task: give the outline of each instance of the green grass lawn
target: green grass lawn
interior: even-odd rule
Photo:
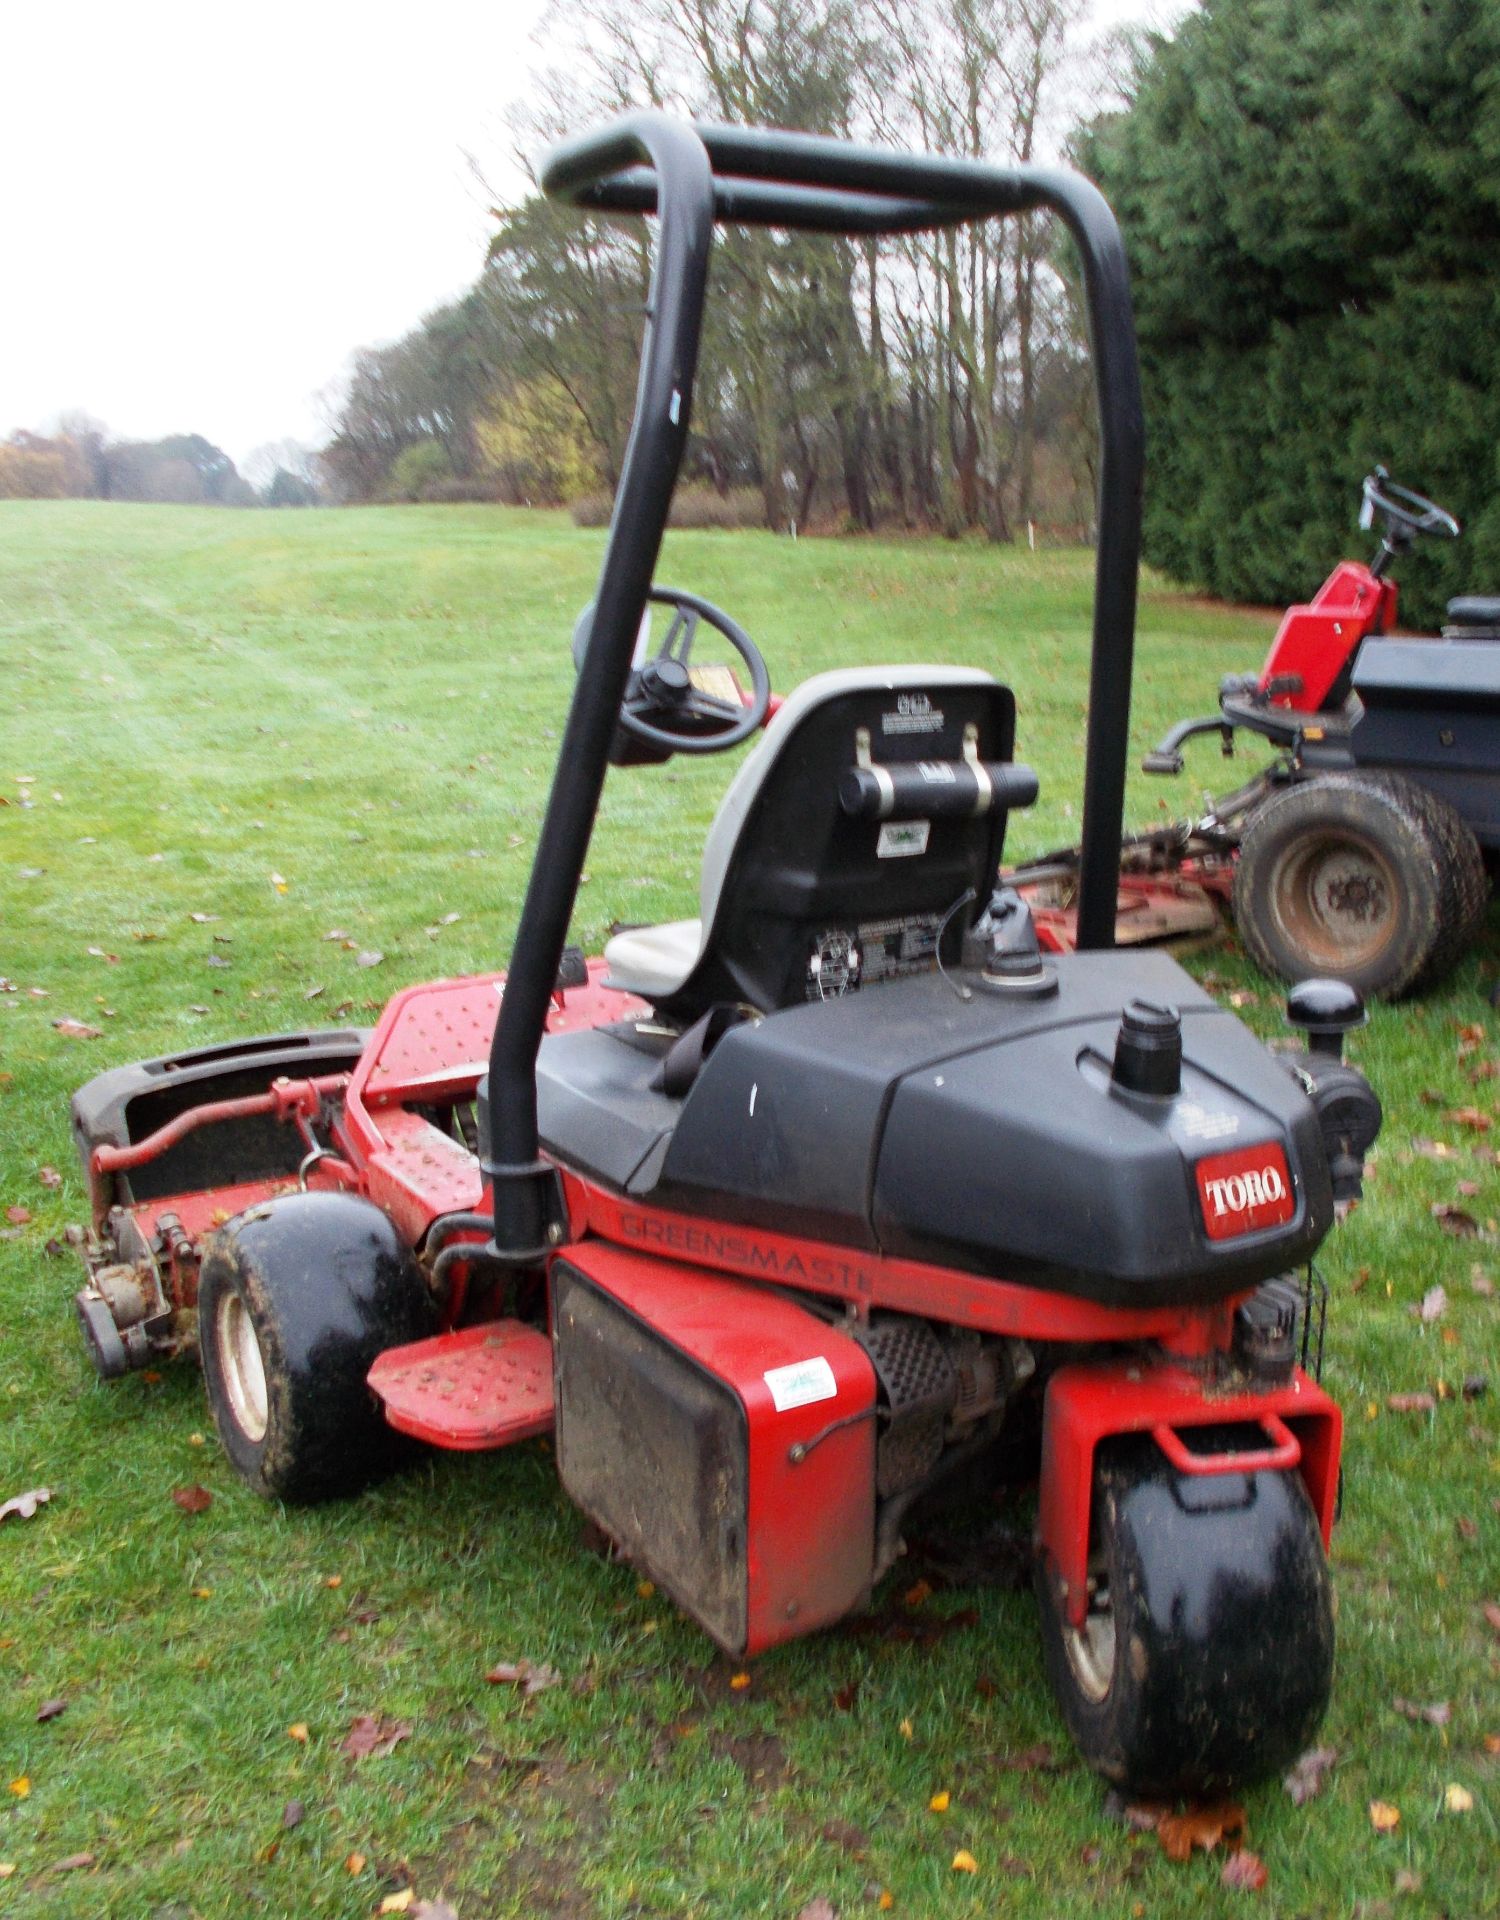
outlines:
[[[454,508],[269,514],[6,502],[0,526],[0,1211],[24,1209],[0,1242],[0,1499],[45,1484],[51,1505],[0,1527],[0,1915],[365,1915],[406,1884],[471,1920],[507,1915],[796,1915],[821,1896],[841,1914],[964,1915],[1477,1915],[1496,1912],[1500,1631],[1482,1609],[1500,1598],[1497,1301],[1500,1134],[1448,1116],[1495,1113],[1497,924],[1443,992],[1376,1016],[1352,1048],[1387,1105],[1366,1204],[1328,1246],[1329,1382],[1348,1416],[1346,1513],[1335,1540],[1340,1662],[1324,1737],[1340,1754],[1323,1796],[1298,1809],[1275,1782],[1247,1796],[1250,1841],[1270,1874],[1259,1894],[1221,1889],[1221,1853],[1180,1866],[1105,1815],[1101,1785],[1074,1759],[1045,1689],[1028,1592],[939,1592],[911,1614],[918,1627],[973,1608],[978,1622],[920,1638],[837,1631],[766,1657],[747,1685],[665,1601],[587,1549],[543,1444],[485,1457],[441,1457],[345,1506],[286,1512],[255,1501],[220,1458],[194,1368],[99,1384],[73,1326],[74,1262],[54,1244],[87,1207],[66,1124],[72,1088],[109,1064],[258,1031],[368,1020],[400,985],[501,963],[509,949],[572,675],[567,643],[603,543],[557,515]],[[941,659],[993,666],[1018,692],[1020,754],[1042,773],[1042,802],[1012,826],[1011,858],[1077,837],[1091,566],[1083,553],[685,533],[671,537],[660,576],[718,600],[764,645],[778,688],[835,663]],[[611,776],[574,935],[693,911],[701,837],[729,767],[685,762]],[[1207,605],[1147,582],[1131,739],[1135,758],[1172,719],[1208,708],[1221,672],[1258,665],[1274,616]],[[1266,1036],[1281,1031],[1281,996],[1225,942],[1193,963]],[[1180,815],[1231,774],[1206,744],[1184,778],[1132,784],[1129,820]],[[356,1714],[410,1723],[391,1753],[354,1762],[340,1746]],[[564,1682],[528,1700],[483,1678],[497,1660],[549,1661]],[[1453,1201],[1474,1217],[1479,1239],[1445,1233],[1431,1209]],[[1440,1397],[1431,1413],[1392,1413],[1387,1395],[1426,1388]],[[190,1516],[170,1496],[197,1482],[214,1503]],[[1450,1709],[1442,1725],[1398,1713],[1392,1700]],[[1413,1310],[1439,1284],[1447,1310],[1426,1323]],[[1400,1808],[1394,1832],[1373,1829],[1372,1800]],[[66,1017],[102,1030],[97,1040],[59,1033]],[[1450,1782],[1473,1795],[1468,1813],[1445,1806]]]

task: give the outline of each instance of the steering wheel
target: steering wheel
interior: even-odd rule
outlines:
[[[1392,482],[1383,466],[1378,466],[1364,479],[1360,526],[1369,529],[1378,511],[1387,522],[1387,536],[1398,534],[1408,541],[1419,535],[1432,534],[1447,538],[1459,537],[1461,526],[1452,514],[1424,496]]]
[[[621,729],[660,753],[708,754],[740,744],[764,724],[771,698],[770,675],[763,656],[745,631],[725,612],[699,596],[680,589],[652,587],[649,602],[672,609],[672,618],[660,647],[630,675],[620,713]],[[719,692],[704,684],[708,674],[693,667],[690,655],[701,623],[720,635],[749,671],[752,692],[747,704],[733,688],[732,677],[725,671],[726,689]],[[581,668],[593,608],[588,609],[575,630],[574,655]]]

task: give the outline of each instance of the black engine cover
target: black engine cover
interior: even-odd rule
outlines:
[[[968,1001],[933,973],[777,1014],[726,1034],[687,1099],[652,1194],[661,1204],[1049,1286],[1105,1302],[1148,1305],[1216,1298],[1306,1260],[1333,1220],[1331,1183],[1317,1114],[1293,1076],[1165,954],[1059,956],[1055,996],[1011,999],[975,987]],[[1286,1156],[1293,1210],[1286,1222],[1224,1240],[1208,1237],[1194,1172],[1197,1161],[1274,1140]],[[1109,1070],[1124,1002],[1136,996],[1176,1006],[1182,1015],[1182,1090],[1170,1099],[1129,1093],[1112,1082]]]

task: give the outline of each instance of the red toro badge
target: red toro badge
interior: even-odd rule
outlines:
[[[1296,1207],[1286,1158],[1279,1144],[1268,1142],[1200,1160],[1194,1168],[1207,1237],[1216,1241],[1245,1235],[1291,1220]]]

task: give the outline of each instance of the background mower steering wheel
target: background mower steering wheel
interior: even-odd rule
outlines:
[[[1365,528],[1373,526],[1376,513],[1382,514],[1386,523],[1386,539],[1396,536],[1407,544],[1419,535],[1432,534],[1447,538],[1458,537],[1462,529],[1453,515],[1430,499],[1391,481],[1383,466],[1377,466],[1364,480],[1360,525]]]
[[[683,590],[653,586],[648,601],[672,609],[672,617],[662,644],[631,676],[620,712],[621,728],[649,746],[670,753],[713,753],[738,745],[764,725],[772,691],[768,669],[758,647],[729,615],[703,598]],[[690,655],[701,622],[722,636],[750,673],[751,693],[748,703],[735,696],[715,694],[693,680]]]

